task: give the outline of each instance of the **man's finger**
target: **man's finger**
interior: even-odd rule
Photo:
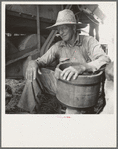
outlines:
[[[70,72],[67,78],[67,81],[69,81],[74,74],[76,72]]]
[[[33,80],[37,79],[36,78],[36,69],[33,69]]]
[[[69,70],[69,66],[68,68],[64,69],[61,74],[62,77],[66,72],[67,71]]]
[[[27,69],[27,78],[29,81],[29,69]]]
[[[77,72],[76,72],[73,77],[73,80],[77,79],[79,73]]]
[[[65,80],[69,74],[70,72],[70,70],[67,70],[64,75],[63,78]]]
[[[27,80],[27,71],[26,69],[25,77]]]
[[[31,68],[28,72],[28,80],[32,81],[33,79],[33,75],[32,77],[33,73],[32,69]]]

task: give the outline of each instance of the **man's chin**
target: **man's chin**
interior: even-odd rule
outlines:
[[[69,40],[66,38],[62,38],[63,41],[67,42]]]

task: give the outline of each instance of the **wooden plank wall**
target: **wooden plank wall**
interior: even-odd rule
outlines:
[[[62,9],[61,6],[62,5],[39,5],[39,9],[40,17],[47,18],[52,20],[56,20],[58,11]],[[37,16],[37,5],[6,5],[6,9],[9,10],[10,10],[21,13],[28,14],[33,16]]]

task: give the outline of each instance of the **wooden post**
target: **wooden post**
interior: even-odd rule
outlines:
[[[49,47],[54,39],[57,32],[58,31],[55,31],[52,36],[52,37],[48,43],[46,47],[44,52],[48,52],[46,51],[50,48]]]
[[[40,18],[39,13],[39,6],[37,4],[37,47],[39,51],[40,49],[40,19],[39,16]]]
[[[61,10],[65,9],[64,8],[63,4],[62,6],[61,4]]]

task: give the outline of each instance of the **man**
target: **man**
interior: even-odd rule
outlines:
[[[39,76],[40,79],[39,82],[44,90],[49,93],[54,94],[56,93],[56,80],[53,72],[49,70],[43,69],[42,68],[46,67],[52,63],[53,61],[58,60],[58,63],[73,62],[77,62],[82,64],[75,68],[71,66],[63,70],[61,75],[63,76],[63,79],[67,79],[68,81],[71,79],[76,79],[78,75],[83,73],[84,72],[93,72],[97,70],[104,65],[109,64],[110,60],[106,54],[105,54],[97,40],[96,41],[93,37],[85,36],[80,36],[77,32],[76,28],[78,24],[72,11],[68,9],[64,9],[66,10],[63,10],[58,13],[57,20],[55,24],[48,28],[56,29],[59,33],[62,40],[53,45],[43,56],[39,58],[34,61],[30,61],[26,72],[26,79],[29,80],[33,81],[37,78],[37,74],[41,74]],[[78,109],[71,108],[67,107],[66,112],[66,114],[72,113],[73,114],[78,113]],[[21,108],[24,102],[26,101],[20,103],[23,103],[19,105]]]

